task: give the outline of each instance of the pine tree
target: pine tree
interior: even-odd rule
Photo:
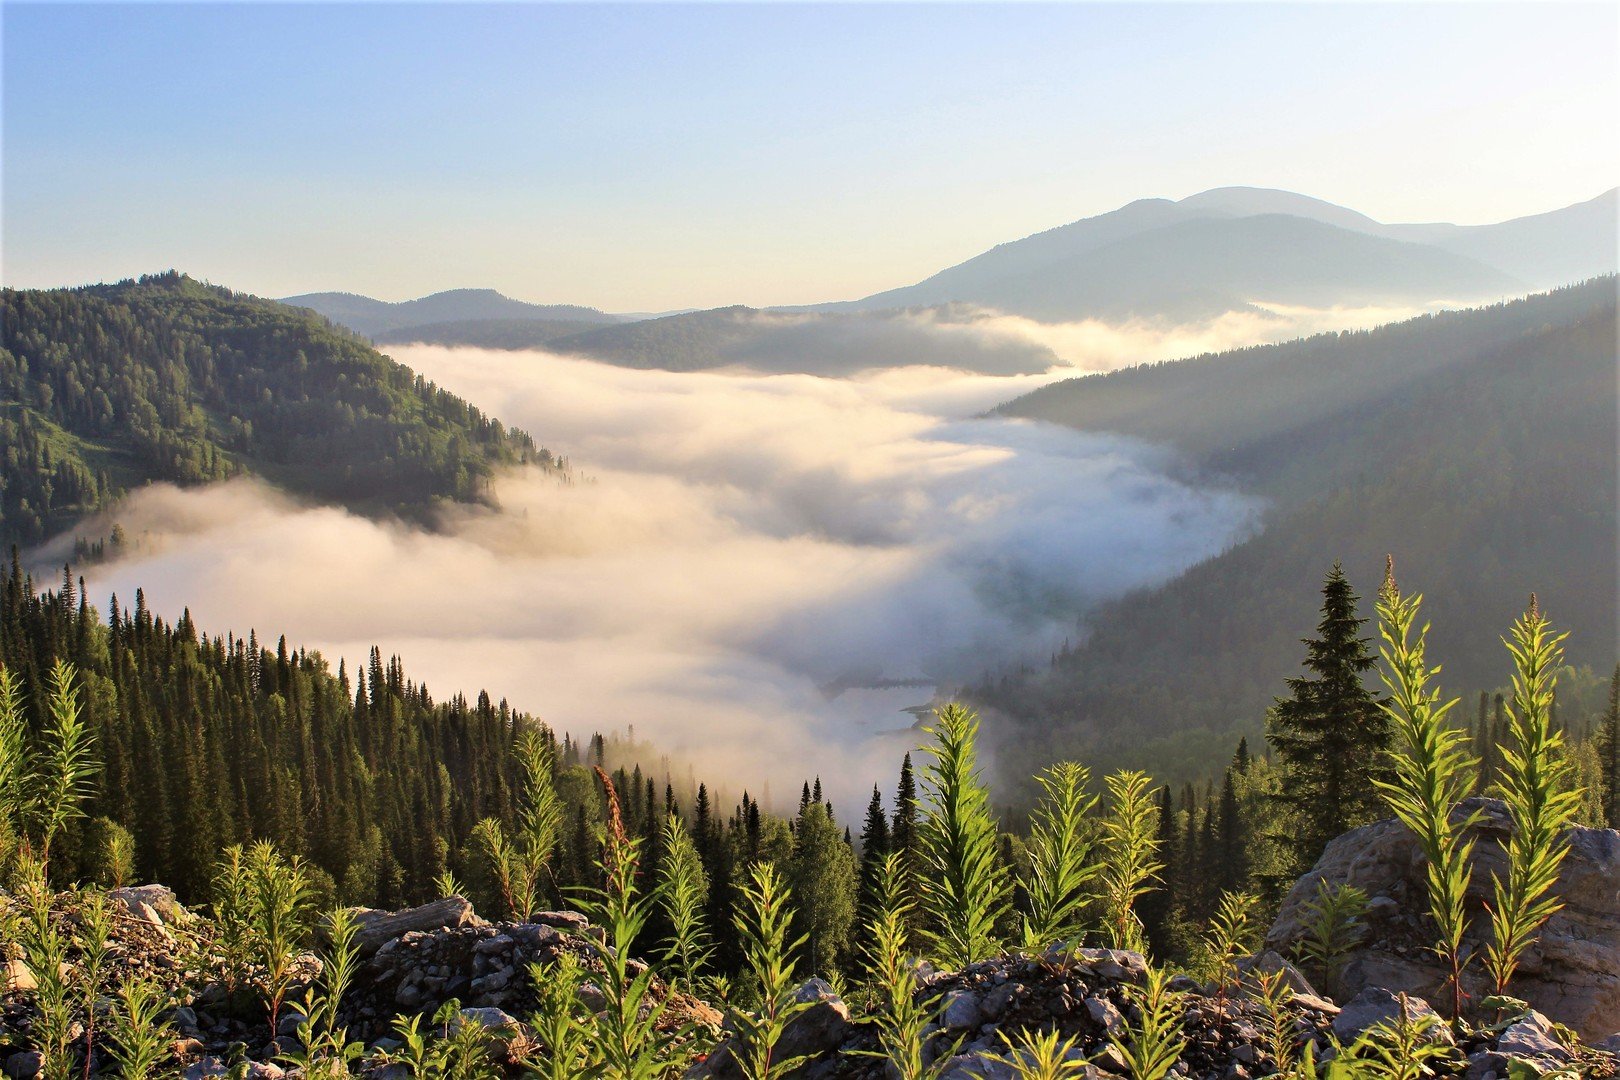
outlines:
[[[917,791],[910,752],[904,756],[899,776],[890,834],[890,845],[892,851],[902,856],[907,869],[915,868],[916,835],[918,811],[917,806]]]
[[[1620,828],[1620,664],[1617,664],[1612,676],[1607,710],[1596,738],[1601,766],[1601,794],[1608,826],[1612,828]]]
[[[884,811],[880,789],[875,784],[861,835],[860,875],[858,904],[860,913],[870,914],[880,898],[880,889],[883,878],[883,865],[891,849],[891,844],[888,820]]]
[[[1322,613],[1316,638],[1305,639],[1308,675],[1289,679],[1290,697],[1277,699],[1268,716],[1268,738],[1276,752],[1285,777],[1276,798],[1292,813],[1282,841],[1292,856],[1297,870],[1309,869],[1328,842],[1346,830],[1375,819],[1381,809],[1372,780],[1380,771],[1380,758],[1391,738],[1389,722],[1362,678],[1376,664],[1367,639],[1359,635],[1366,620],[1357,616],[1357,597],[1338,563],[1334,564],[1324,583]]]

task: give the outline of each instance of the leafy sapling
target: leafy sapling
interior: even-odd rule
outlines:
[[[1159,844],[1157,837],[1158,808],[1152,796],[1150,778],[1142,772],[1122,770],[1107,777],[1106,782],[1110,798],[1110,810],[1103,823],[1103,867],[1100,876],[1105,907],[1105,928],[1112,948],[1145,952],[1145,931],[1135,908],[1136,901],[1148,892],[1163,867],[1156,857]]]
[[[1304,934],[1295,948],[1296,957],[1308,967],[1320,986],[1329,991],[1336,989],[1345,960],[1363,938],[1366,930],[1364,919],[1369,900],[1364,890],[1348,884],[1330,885],[1324,878],[1317,882],[1316,895],[1304,907]]]
[[[772,1080],[789,1075],[806,1061],[801,1057],[778,1057],[777,1046],[790,1021],[811,1006],[809,1002],[798,1000],[793,953],[803,946],[805,939],[789,940],[793,913],[784,881],[769,862],[754,866],[749,884],[743,887],[743,902],[736,920],[747,972],[758,987],[760,1001],[757,1011],[737,1013],[732,1018],[737,1030],[737,1062],[746,1080]]]
[[[658,902],[672,930],[665,947],[665,962],[672,968],[671,983],[690,989],[699,979],[713,952],[705,924],[704,907],[708,897],[708,885],[700,857],[688,831],[676,815],[670,814],[665,819],[662,837],[664,857],[658,868],[659,892]]]
[[[1163,1080],[1179,1059],[1187,1044],[1182,1032],[1183,996],[1169,987],[1170,975],[1163,969],[1149,964],[1143,987],[1130,991],[1138,1016],[1109,1039],[1132,1080]]]
[[[1033,815],[1028,845],[1029,869],[1025,884],[1029,910],[1023,921],[1023,945],[1032,950],[1079,934],[1084,916],[1094,900],[1100,866],[1093,858],[1097,832],[1091,817],[1099,799],[1089,791],[1090,773],[1082,764],[1063,761],[1035,777],[1044,794]]]
[[[106,1036],[106,1051],[122,1080],[155,1080],[175,1038],[175,1030],[161,1017],[168,1005],[168,997],[155,982],[129,977],[118,987],[114,1005],[109,1014],[109,1024]]]

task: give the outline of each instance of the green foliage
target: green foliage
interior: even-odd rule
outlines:
[[[111,889],[121,888],[130,883],[135,872],[135,840],[133,834],[120,823],[104,817],[98,817],[89,824],[89,840],[91,871],[93,879]]]
[[[1170,975],[1165,969],[1150,965],[1142,988],[1131,992],[1137,1015],[1117,1034],[1110,1037],[1110,1041],[1120,1055],[1131,1080],[1163,1080],[1187,1046],[1182,1031],[1183,995],[1169,988]]]
[[[169,1047],[175,1038],[175,1031],[162,1017],[168,1006],[167,994],[153,981],[131,977],[124,980],[117,990],[115,1003],[109,1013],[106,1049],[122,1080],[155,1080],[163,1063],[167,1060]]]
[[[1290,812],[1283,834],[1297,873],[1309,869],[1329,841],[1348,830],[1375,819],[1381,809],[1372,780],[1378,773],[1391,739],[1389,721],[1362,680],[1376,662],[1360,630],[1367,620],[1357,616],[1357,598],[1340,566],[1335,564],[1326,578],[1317,637],[1305,640],[1308,676],[1288,679],[1290,697],[1277,699],[1267,716],[1267,735],[1285,775],[1276,797]]]
[[[227,984],[236,989],[250,982],[255,983],[268,1014],[271,1037],[275,1035],[281,1004],[293,980],[295,960],[312,927],[314,904],[313,888],[303,862],[298,857],[284,858],[269,841],[260,841],[245,852],[238,846],[229,847],[220,863],[215,880],[214,902],[217,930],[216,944],[225,963]]]
[[[537,907],[544,883],[543,878],[559,834],[564,809],[553,780],[555,768],[553,753],[544,733],[530,726],[520,731],[514,743],[514,754],[521,770],[523,799],[514,836],[508,837],[498,820],[486,817],[475,826],[472,834],[499,885],[507,911],[514,919],[526,919]]]
[[[938,1054],[932,1064],[923,1063],[936,1011],[919,1003],[916,959],[910,951],[908,928],[916,907],[909,898],[913,883],[903,853],[892,852],[882,861],[877,877],[872,920],[867,929],[863,952],[880,1000],[871,1021],[876,1029],[880,1050],[857,1052],[886,1060],[898,1080],[930,1080],[940,1072],[949,1054]]]
[[[1326,991],[1332,992],[1337,985],[1344,961],[1365,935],[1364,916],[1368,906],[1367,893],[1357,887],[1345,884],[1330,885],[1325,879],[1318,879],[1314,898],[1306,904],[1303,912],[1305,933],[1297,944],[1296,957],[1308,966],[1311,974]]]
[[[579,994],[584,972],[572,953],[562,952],[548,964],[530,964],[530,979],[539,1000],[530,1024],[542,1048],[525,1059],[526,1075],[534,1080],[588,1080],[600,1074],[600,1068],[591,1066],[593,1027],[590,1015],[581,1005]]]
[[[1467,961],[1462,941],[1469,922],[1464,902],[1472,874],[1470,864],[1474,841],[1467,835],[1479,819],[1477,812],[1459,820],[1452,811],[1470,791],[1478,762],[1467,752],[1468,733],[1445,722],[1457,699],[1441,703],[1439,691],[1429,685],[1440,669],[1427,667],[1426,655],[1427,623],[1413,635],[1422,596],[1401,597],[1394,580],[1391,560],[1378,604],[1384,668],[1380,675],[1392,698],[1384,707],[1394,723],[1396,737],[1392,758],[1392,779],[1376,781],[1391,811],[1416,837],[1427,864],[1426,880],[1430,911],[1439,933],[1434,949],[1447,967],[1454,1017],[1461,1015],[1463,998],[1462,975]]]
[[[20,689],[15,672],[0,664],[0,882],[5,881],[10,862],[22,837],[23,817],[28,802],[27,789],[26,729],[24,723]]]
[[[1237,986],[1239,979],[1237,961],[1249,953],[1255,937],[1254,915],[1257,899],[1253,894],[1242,892],[1222,892],[1214,915],[1205,930],[1199,957],[1194,969],[1201,978],[1214,984],[1219,995],[1224,995]]]
[[[836,964],[847,949],[850,930],[854,922],[857,880],[854,855],[824,803],[812,803],[800,813],[795,830],[793,853],[786,867],[785,882],[795,898],[794,931],[804,942],[800,958],[805,968],[813,973],[836,974]]]
[[[1103,822],[1103,859],[1100,877],[1104,902],[1104,928],[1111,947],[1145,952],[1144,927],[1135,907],[1137,901],[1148,892],[1162,865],[1157,857],[1158,845],[1157,832],[1158,810],[1152,798],[1151,781],[1145,773],[1124,770],[1108,775],[1109,811]]]
[[[708,884],[699,855],[686,828],[676,815],[667,815],[662,832],[663,857],[658,867],[658,902],[671,929],[665,951],[665,962],[673,967],[671,981],[691,988],[711,959],[714,952],[705,923],[704,909],[708,898]]]
[[[810,1008],[811,1002],[796,999],[797,982],[792,954],[802,947],[805,939],[789,940],[793,912],[786,883],[768,861],[755,866],[743,891],[735,926],[741,940],[746,972],[759,990],[759,1007],[751,1013],[733,1013],[737,1044],[734,1056],[745,1080],[767,1080],[787,1076],[805,1062],[804,1058],[779,1058],[775,1051],[782,1035],[793,1018]]]
[[[1460,1056],[1452,1046],[1433,1037],[1433,1030],[1443,1022],[1432,1013],[1413,1018],[1408,1008],[1406,995],[1400,997],[1402,1012],[1396,1019],[1376,1025],[1364,1032],[1334,1060],[1337,1072],[1330,1070],[1327,1075],[1330,1080],[1343,1076],[1343,1080],[1420,1080],[1436,1074],[1435,1064],[1442,1062],[1455,1063]]]
[[[69,940],[57,924],[52,911],[53,896],[45,876],[45,864],[34,858],[24,858],[17,893],[22,905],[22,913],[15,927],[23,963],[34,980],[33,1004],[38,1014],[33,1030],[33,1042],[42,1056],[45,1080],[64,1080],[73,1075],[76,1058],[72,1050],[74,998],[73,988],[66,974]]]
[[[1044,794],[1032,817],[1028,847],[1029,869],[1024,885],[1029,907],[1023,922],[1023,941],[1025,948],[1036,948],[1080,934],[1086,910],[1096,901],[1095,885],[1102,868],[1093,859],[1098,833],[1090,817],[1099,800],[1089,791],[1090,773],[1082,764],[1063,761],[1036,776]]]
[[[395,1018],[394,1029],[402,1044],[397,1050],[381,1056],[382,1063],[396,1067],[411,1080],[499,1080],[500,1072],[491,1058],[487,1031],[480,1022],[461,1016],[460,1002],[453,999],[442,1005],[433,1018],[437,1032],[423,1030],[421,1015]]]
[[[1085,1075],[1090,1067],[1076,1048],[1077,1036],[1059,1040],[1058,1031],[1034,1032],[1022,1028],[1014,1038],[1003,1031],[999,1033],[1008,1050],[1006,1054],[993,1056],[991,1060],[1007,1066],[1018,1080],[1063,1080],[1067,1077],[1080,1077]]]
[[[1513,743],[1501,750],[1503,761],[1498,787],[1512,826],[1507,845],[1507,876],[1496,876],[1490,913],[1493,935],[1484,962],[1499,995],[1505,992],[1523,954],[1544,924],[1563,904],[1552,892],[1569,845],[1566,834],[1580,806],[1581,796],[1569,783],[1570,763],[1563,755],[1563,735],[1551,727],[1554,697],[1565,635],[1554,635],[1532,596],[1530,610],[1515,623],[1508,646],[1515,663],[1513,704],[1508,712]]]
[[[262,474],[302,494],[359,508],[424,518],[437,499],[484,500],[495,467],[525,461],[556,468],[560,463],[521,432],[512,431],[309,312],[211,287],[171,272],[115,285],[72,290],[0,291],[0,321],[6,329],[0,363],[0,543],[30,545],[146,481],[200,484],[249,472]]]
[[[322,966],[321,986],[308,988],[299,1004],[300,1020],[297,1031],[299,1049],[287,1056],[288,1062],[302,1070],[302,1076],[311,1079],[350,1076],[350,1066],[364,1054],[364,1043],[349,1040],[347,1028],[337,1023],[342,1000],[353,980],[359,965],[359,957],[355,939],[359,927],[354,911],[339,908],[327,917],[326,926],[329,944]]]
[[[1011,901],[1009,883],[997,863],[997,825],[990,809],[988,790],[978,772],[976,749],[979,722],[975,713],[954,702],[937,709],[934,726],[925,729],[936,741],[925,750],[933,758],[922,771],[926,810],[919,829],[921,863],[918,882],[931,947],[943,964],[958,968],[993,954],[1002,944],[997,928]]]
[[[37,858],[42,869],[48,865],[51,845],[69,824],[85,816],[84,803],[93,792],[91,783],[101,768],[94,755],[94,738],[74,685],[77,673],[73,665],[59,658],[51,665],[44,723],[35,745],[29,743],[19,681],[10,669],[0,664],[0,873],[19,849]]]

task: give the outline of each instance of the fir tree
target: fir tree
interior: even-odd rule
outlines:
[[[1375,659],[1360,631],[1366,620],[1357,616],[1357,597],[1337,562],[1325,579],[1318,637],[1303,640],[1307,650],[1303,665],[1311,674],[1288,679],[1291,697],[1277,699],[1268,716],[1268,735],[1285,775],[1277,799],[1292,812],[1282,840],[1292,855],[1295,870],[1307,870],[1330,840],[1349,829],[1375,819],[1381,808],[1372,781],[1380,770],[1380,757],[1390,744],[1390,723],[1362,677],[1375,666]]]

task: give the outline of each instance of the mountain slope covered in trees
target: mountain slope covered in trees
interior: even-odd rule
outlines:
[[[281,303],[312,310],[369,338],[414,327],[443,323],[493,320],[514,321],[569,321],[585,324],[611,324],[622,318],[580,305],[541,305],[513,299],[491,289],[454,289],[407,301],[389,302],[351,293],[333,292],[313,293],[284,298]],[[414,337],[394,340],[421,340]]]
[[[560,462],[521,431],[509,429],[316,315],[168,273],[103,287],[0,293],[0,418],[0,544],[32,545],[145,482],[200,483],[254,473],[300,494],[366,511],[421,516],[437,499],[480,500],[496,467],[524,462],[558,469]]]
[[[1496,307],[1427,317],[1385,328],[1142,367],[1055,384],[1003,406],[1001,412],[1169,443],[1183,452],[1190,477],[1242,485],[1271,497],[1258,534],[1161,587],[1125,598],[1091,615],[1087,637],[1044,669],[981,687],[977,695],[1012,718],[1008,747],[1013,756],[1039,731],[1039,754],[1082,753],[1160,738],[1189,760],[1241,732],[1256,733],[1277,686],[1298,667],[1298,642],[1312,626],[1315,590],[1330,562],[1339,558],[1363,597],[1376,590],[1385,553],[1394,553],[1403,583],[1430,596],[1434,654],[1446,658],[1445,685],[1463,693],[1506,683],[1507,659],[1498,636],[1534,588],[1557,626],[1571,630],[1570,661],[1607,672],[1616,658],[1616,281],[1611,277]]]

